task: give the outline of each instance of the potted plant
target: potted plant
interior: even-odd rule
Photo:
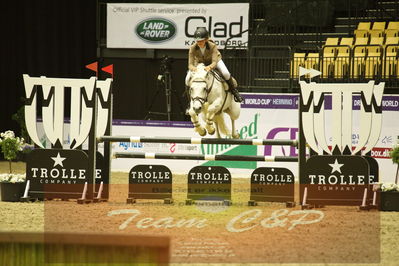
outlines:
[[[390,152],[390,157],[391,157],[394,164],[397,164],[397,168],[395,180],[395,184],[398,184],[399,161],[399,144],[398,144],[393,147],[393,148]]]
[[[23,150],[24,144],[24,138],[15,137],[14,131],[7,131],[0,134],[0,148],[5,158],[8,162],[8,173],[0,173],[1,195],[1,201],[19,201],[23,193],[26,178],[24,174],[17,174],[13,173],[12,168],[12,160],[16,159],[19,152]]]
[[[390,156],[392,159],[393,163],[397,164],[398,166],[396,173],[395,179],[395,183],[383,183],[378,186],[377,189],[379,191],[380,197],[380,209],[383,211],[399,211],[399,187],[398,182],[399,160],[399,144],[396,144],[390,152]]]

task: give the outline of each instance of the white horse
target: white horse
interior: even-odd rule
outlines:
[[[235,131],[235,120],[237,120],[240,114],[240,103],[235,102],[232,94],[228,92],[228,86],[226,82],[222,82],[220,78],[216,78],[214,74],[205,70],[205,64],[198,64],[196,72],[192,72],[190,81],[188,82],[190,99],[190,103],[189,114],[195,130],[200,136],[205,136],[207,132],[212,136],[215,132],[215,126],[218,139],[221,137],[221,133],[226,136],[234,138],[239,138],[239,134]],[[229,132],[224,120],[224,112],[230,116],[232,129]],[[199,122],[199,115],[205,123],[205,127]]]

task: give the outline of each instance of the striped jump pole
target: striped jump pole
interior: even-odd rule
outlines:
[[[298,162],[298,157],[292,156],[253,156],[231,155],[211,155],[189,154],[179,154],[157,153],[153,153],[145,152],[147,153],[135,152],[114,152],[114,158],[130,158],[153,159],[165,159],[188,160],[195,160],[218,161],[250,161],[273,162]]]
[[[243,145],[267,145],[294,146],[298,146],[298,140],[272,139],[230,139],[208,138],[203,138],[171,137],[154,137],[132,136],[103,136],[98,138],[98,142],[132,142],[139,143],[137,142],[146,143],[169,143],[192,144],[220,144]]]

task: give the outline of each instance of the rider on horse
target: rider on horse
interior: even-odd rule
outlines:
[[[236,87],[236,85],[230,73],[222,60],[222,58],[217,46],[213,41],[209,39],[209,34],[205,27],[198,27],[194,34],[194,36],[196,43],[191,46],[189,50],[189,54],[188,67],[190,71],[194,72],[196,71],[196,67],[199,63],[203,63],[206,65],[205,70],[210,71],[215,68],[220,71],[220,72],[226,81],[229,87],[229,91],[233,94],[235,102],[243,102],[243,99],[240,95]],[[190,73],[188,73],[186,79],[186,85],[190,77]]]

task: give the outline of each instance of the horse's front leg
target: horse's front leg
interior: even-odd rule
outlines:
[[[194,108],[190,108],[189,113],[189,114],[191,118],[191,122],[193,123],[194,129],[200,136],[204,136],[206,135],[206,131],[205,131],[204,127],[202,127],[199,121],[199,119],[197,113],[192,109]]]
[[[212,135],[215,133],[214,120],[215,114],[222,110],[220,110],[222,106],[222,101],[220,100],[216,100],[211,104],[210,104],[207,110],[206,115],[206,123],[205,127],[209,134]]]
[[[235,126],[235,120],[231,119],[232,129],[232,130],[231,134],[233,139],[237,139],[241,137],[240,136],[238,132],[236,131]]]

